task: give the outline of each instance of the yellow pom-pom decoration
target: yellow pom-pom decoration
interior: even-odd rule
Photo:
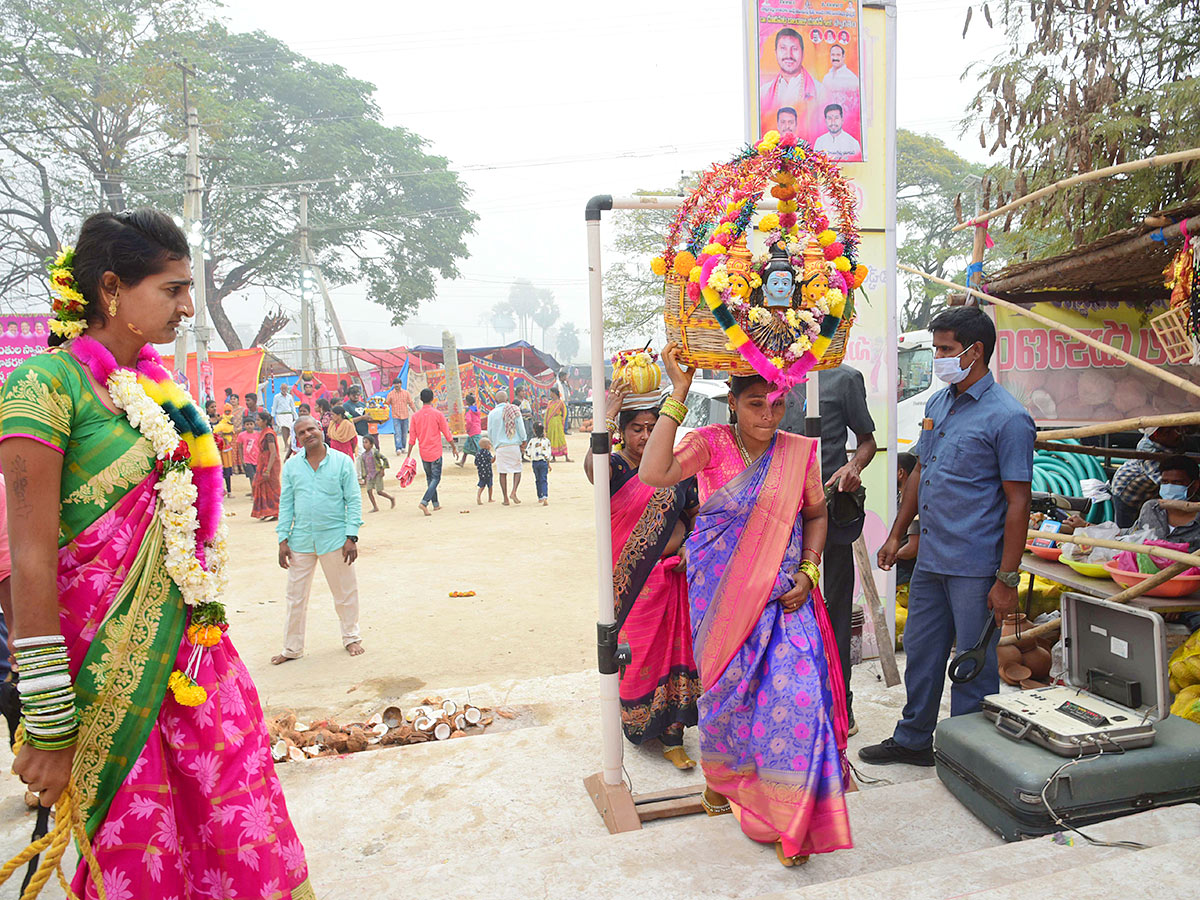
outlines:
[[[769,232],[776,230],[780,226],[779,216],[773,212],[762,217],[757,226],[760,231]]]
[[[684,250],[675,255],[674,264],[675,272],[681,276],[687,277],[696,265],[696,259],[690,251]]]
[[[777,205],[777,209],[781,213],[797,212],[798,206],[796,199],[780,201]]]
[[[840,318],[844,310],[846,299],[845,295],[841,291],[834,289],[830,289],[826,294],[826,300],[830,314]]]
[[[827,229],[817,234],[817,239],[820,246],[825,247],[829,246],[834,243],[837,239],[836,233],[831,229]]]
[[[665,275],[667,270],[666,261],[661,257],[656,257],[651,260],[650,267],[653,274],[660,277]]]
[[[699,282],[702,271],[702,267],[695,265],[689,273],[688,280],[691,282]]]
[[[702,254],[717,255],[724,255],[728,252],[724,245],[717,243],[709,243],[702,250]]]
[[[838,256],[833,262],[835,268],[841,272],[849,272],[851,267],[849,260],[844,256]]]
[[[713,234],[716,235],[733,232],[735,227],[733,223],[729,222],[721,222],[714,230]]]

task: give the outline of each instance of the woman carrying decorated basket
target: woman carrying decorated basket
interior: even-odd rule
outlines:
[[[93,899],[101,877],[109,896],[312,898],[304,852],[290,821],[272,762],[258,698],[248,672],[227,637],[222,597],[227,565],[220,457],[204,415],[171,380],[150,344],[172,342],[183,318],[193,314],[189,252],[183,233],[163,213],[144,211],[94,215],[84,222],[76,249],[61,253],[51,269],[56,349],[31,359],[8,376],[0,403],[0,454],[6,474],[13,557],[14,646],[21,676],[24,740],[13,769],[47,807],[59,800],[56,829],[77,822],[83,858],[72,890]]]
[[[699,678],[694,659],[688,609],[687,583],[681,553],[686,531],[698,505],[694,478],[656,490],[638,477],[644,447],[658,419],[657,394],[629,396],[627,384],[618,377],[609,396],[607,422],[610,436],[620,441],[622,447],[611,454],[609,467],[615,612],[621,640],[630,644],[632,659],[621,677],[619,690],[623,730],[628,740],[637,746],[656,738],[662,743],[664,756],[680,770],[696,766],[683,747],[684,728],[696,725]],[[593,459],[590,449],[583,463],[588,480],[593,481]]]
[[[643,454],[639,477],[649,485],[667,487],[694,476],[698,479],[701,508],[686,545],[693,644],[702,682],[699,715],[702,763],[707,785],[702,801],[711,816],[734,811],[746,835],[760,842],[774,842],[781,862],[789,866],[805,863],[809,854],[852,847],[844,794],[849,782],[845,751],[848,724],[838,655],[829,620],[816,587],[827,527],[816,440],[777,432],[785,408],[782,398],[771,401],[772,386],[758,375],[733,378],[730,404],[735,424],[706,426],[690,433],[674,448],[676,429],[688,410],[684,403],[696,369],[682,369],[679,344],[671,343],[662,355],[673,388]]]

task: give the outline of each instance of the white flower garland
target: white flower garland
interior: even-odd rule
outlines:
[[[202,566],[196,554],[196,535],[199,525],[195,504],[198,494],[190,469],[170,468],[156,486],[160,499],[158,514],[163,525],[166,550],[165,568],[181,590],[185,603],[195,606],[209,602],[218,602],[227,584],[227,529],[223,522],[219,524],[216,535],[206,550],[206,565]],[[169,460],[181,440],[169,417],[159,404],[152,400],[131,371],[118,369],[109,376],[106,385],[115,405],[124,412],[128,420],[151,444],[159,460]]]

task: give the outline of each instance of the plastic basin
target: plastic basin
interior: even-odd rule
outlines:
[[[1061,556],[1059,561],[1065,564],[1078,573],[1086,577],[1097,578],[1110,578],[1110,573],[1104,564],[1074,561],[1065,556]]]
[[[1200,575],[1179,575],[1162,584],[1147,591],[1146,595],[1165,598],[1176,598],[1188,596],[1200,589]],[[1114,560],[1105,564],[1105,569],[1116,583],[1126,588],[1135,586],[1151,576],[1145,573],[1128,571],[1118,568]]]
[[[1055,547],[1049,548],[1030,544],[1026,547],[1036,556],[1043,559],[1054,562],[1059,561],[1062,551],[1062,547]]]

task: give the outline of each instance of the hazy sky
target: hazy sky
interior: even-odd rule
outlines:
[[[587,313],[584,202],[597,193],[621,194],[671,186],[681,171],[698,169],[732,154],[744,139],[740,0],[694,0],[685,4],[655,0],[610,0],[596,5],[529,0],[503,3],[462,0],[456,4],[357,0],[228,0],[223,15],[236,30],[263,30],[316,60],[342,65],[352,75],[375,84],[385,124],[404,126],[428,139],[433,152],[446,156],[471,190],[470,206],[480,217],[460,279],[440,284],[436,301],[425,303],[413,323],[394,328],[360,285],[337,286],[333,297],[350,341],[375,347],[432,341],[449,324],[467,345],[499,340],[484,324],[488,309],[505,298],[512,279],[522,276],[554,292],[566,319],[586,328]],[[977,139],[958,140],[958,123],[975,86],[959,80],[967,64],[996,53],[996,34],[977,21],[966,41],[960,36],[967,3],[960,0],[899,0],[898,117],[899,126],[939,135],[966,156],[983,159]],[[257,323],[260,309],[230,310],[236,322]]]

